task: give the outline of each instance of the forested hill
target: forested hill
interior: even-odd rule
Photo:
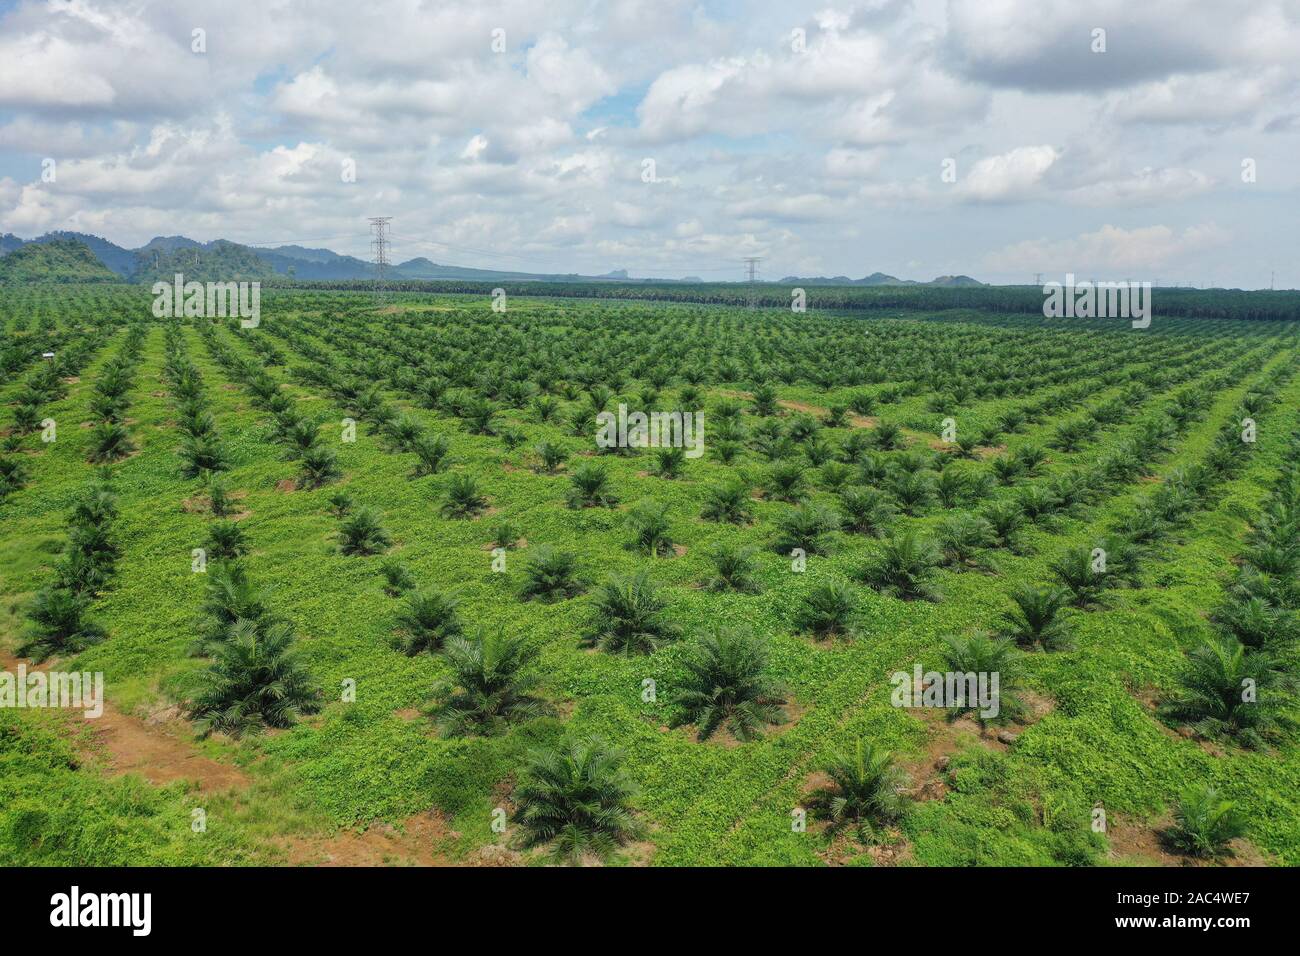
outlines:
[[[27,244],[0,258],[0,283],[8,284],[25,283],[90,283],[119,281],[118,276],[104,266],[85,244],[71,240],[54,240],[46,242]]]

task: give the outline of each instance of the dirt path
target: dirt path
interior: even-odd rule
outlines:
[[[203,792],[213,792],[246,787],[249,781],[245,774],[236,767],[216,761],[200,753],[191,742],[178,736],[164,723],[151,723],[121,712],[105,700],[102,715],[97,718],[84,718],[79,710],[61,710],[57,712],[70,732],[84,726],[90,730],[93,756],[103,763],[105,771],[112,776],[135,773],[156,785],[164,785],[180,780],[194,781]],[[18,659],[7,653],[0,653],[0,669],[14,672],[19,663],[25,664],[28,673],[49,671],[50,663],[37,665]]]
[[[55,711],[70,735],[88,727],[91,736],[83,748],[106,776],[138,775],[157,787],[184,780],[195,784],[202,793],[241,791],[250,787],[251,780],[240,768],[206,757],[184,734],[189,732],[171,709],[146,720],[122,712],[105,700],[102,716],[87,720],[79,710],[68,709]],[[363,832],[345,830],[335,834],[311,834],[277,837],[271,843],[289,865],[350,866],[409,865],[420,866],[447,866],[452,862],[434,851],[433,846],[451,833],[440,812],[432,810],[407,817],[400,827],[378,822]],[[21,662],[28,673],[50,671],[50,663],[37,665],[0,650],[0,669],[14,673]]]

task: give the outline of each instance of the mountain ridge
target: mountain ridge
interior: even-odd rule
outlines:
[[[169,279],[177,270],[196,280],[245,280],[283,276],[305,280],[373,279],[375,269],[370,262],[326,249],[287,244],[265,249],[219,239],[202,242],[183,236],[156,236],[139,248],[126,248],[94,234],[57,230],[27,241],[13,234],[0,235],[0,260],[29,245],[65,241],[81,242],[104,267],[124,281],[138,282]],[[459,279],[488,281],[700,283],[698,276],[663,279],[636,279],[623,267],[596,276],[576,273],[536,273],[441,264],[421,256],[393,265],[389,275],[407,279]],[[876,272],[856,280],[846,276],[784,277],[779,284],[872,286],[877,285],[979,286],[985,284],[966,275],[940,276],[926,283]]]

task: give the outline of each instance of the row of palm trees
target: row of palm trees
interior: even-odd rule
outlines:
[[[41,662],[51,656],[76,653],[108,636],[105,627],[89,615],[93,602],[109,584],[122,551],[112,532],[118,513],[117,499],[113,492],[110,465],[134,450],[122,422],[129,404],[129,393],[142,349],[145,331],[141,325],[130,326],[120,348],[102,367],[89,404],[92,416],[100,422],[92,434],[89,460],[102,466],[96,480],[75,502],[68,519],[67,541],[55,570],[55,582],[39,590],[26,610],[27,624],[18,653]],[[53,385],[48,376],[57,369],[51,364],[33,378],[44,383],[39,393],[52,397],[67,391],[61,377]],[[89,359],[88,351],[75,361]]]

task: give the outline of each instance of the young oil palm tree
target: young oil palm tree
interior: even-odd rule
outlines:
[[[525,672],[538,658],[538,651],[527,644],[522,637],[488,633],[471,639],[453,638],[446,644],[445,657],[451,668],[451,673],[436,684],[426,714],[434,720],[444,737],[495,736],[505,732],[510,725],[542,714],[545,708],[542,700],[531,693],[538,680]]]
[[[794,503],[802,501],[806,496],[806,483],[805,466],[801,463],[793,461],[777,461],[772,466],[768,475],[765,487],[768,496],[776,500]]]
[[[652,556],[660,556],[672,554],[675,546],[671,534],[666,505],[650,499],[642,499],[629,510],[626,521],[631,535],[629,547]]]
[[[872,434],[875,447],[882,451],[890,451],[902,448],[905,440],[900,426],[893,422],[880,421]]]
[[[187,478],[203,477],[215,472],[228,470],[228,463],[225,449],[218,439],[213,436],[187,438],[179,449],[179,454],[182,460],[182,473]]]
[[[415,656],[425,651],[434,652],[440,650],[452,639],[462,636],[464,628],[458,613],[458,601],[449,595],[433,590],[410,592],[395,618],[399,647],[409,656]]]
[[[1231,634],[1250,649],[1276,651],[1284,649],[1300,638],[1300,622],[1294,613],[1278,607],[1261,597],[1248,595],[1233,595],[1211,614],[1211,620],[1225,632]]]
[[[877,489],[860,486],[849,486],[840,492],[840,509],[845,517],[845,530],[853,533],[879,537],[886,533],[896,520],[896,512],[887,495]]]
[[[268,591],[252,582],[242,564],[235,562],[216,562],[208,568],[195,641],[190,648],[191,654],[202,655],[210,653],[213,646],[223,642],[229,637],[233,626],[240,620],[261,622],[271,618]]]
[[[753,508],[749,488],[742,480],[734,479],[706,490],[705,504],[700,515],[707,520],[732,523],[738,525],[747,524],[752,518]]]
[[[901,511],[906,515],[913,516],[920,514],[935,498],[935,480],[928,472],[916,471],[896,473],[889,482],[889,489],[898,503]]]
[[[933,575],[941,560],[941,555],[932,542],[919,536],[914,530],[906,530],[886,541],[876,557],[862,572],[864,582],[881,593],[907,600],[940,601],[941,593],[932,582]]]
[[[1284,709],[1298,682],[1280,660],[1265,651],[1250,651],[1234,637],[1216,635],[1205,639],[1188,651],[1175,688],[1165,694],[1159,705],[1159,713],[1169,721],[1190,725],[1202,737],[1229,740],[1251,749],[1262,749],[1294,723]]]
[[[806,595],[795,613],[794,624],[797,631],[809,633],[819,640],[823,640],[839,636],[855,636],[853,620],[858,610],[858,599],[852,588],[843,582],[831,579],[815,587]]]
[[[980,700],[949,701],[948,714],[950,720],[968,713],[983,727],[991,723],[1001,723],[1022,719],[1028,709],[1019,694],[1022,671],[1021,653],[1009,640],[991,636],[983,631],[974,631],[967,636],[948,636],[944,642],[944,662],[948,672],[963,675],[985,675],[991,689],[992,675],[997,675],[997,695],[993,702],[996,706],[988,708]]]
[[[1020,533],[1026,523],[1026,517],[1023,509],[1018,502],[1008,499],[990,502],[982,509],[981,514],[993,530],[995,547],[1017,552],[1022,548]]]
[[[524,583],[520,592],[520,598],[525,601],[536,599],[545,602],[564,600],[582,593],[585,587],[577,576],[577,556],[570,552],[558,550],[549,545],[542,545],[531,551],[526,560],[524,570]]]
[[[208,535],[205,545],[208,558],[214,560],[237,559],[249,551],[247,541],[241,526],[232,521],[222,520],[213,522],[209,527]]]
[[[301,464],[300,480],[305,488],[317,488],[336,480],[341,476],[336,453],[329,447],[319,445],[314,446],[303,453]]]
[[[534,450],[539,459],[542,470],[550,474],[554,474],[564,462],[567,456],[566,452],[561,448],[549,442],[543,441],[536,446]]]
[[[769,417],[776,414],[777,408],[777,393],[775,388],[767,383],[762,383],[756,387],[753,393],[753,411],[756,416]]]
[[[414,589],[417,583],[415,577],[406,565],[394,557],[387,557],[381,561],[379,568],[380,572],[384,579],[384,590],[390,597],[398,597]]]
[[[1230,852],[1229,842],[1245,835],[1247,830],[1245,818],[1235,801],[1224,799],[1215,786],[1200,782],[1190,786],[1181,793],[1174,809],[1174,823],[1164,834],[1166,842],[1180,852],[1200,858],[1216,858]]]
[[[1093,549],[1086,546],[1079,546],[1068,549],[1049,565],[1060,582],[1068,591],[1073,606],[1084,609],[1095,605],[1106,587],[1106,572],[1097,569],[1099,558],[1093,556]]]
[[[88,598],[64,588],[47,588],[37,592],[26,610],[28,623],[17,652],[19,656],[30,657],[39,663],[54,655],[78,653],[90,645],[102,641],[107,633],[101,624],[86,617],[90,602]]]
[[[125,426],[111,422],[102,422],[91,432],[91,446],[86,459],[92,463],[111,463],[125,458],[136,449]]]
[[[234,509],[228,486],[219,477],[214,475],[208,482],[206,490],[209,503],[209,510],[214,517],[221,518],[227,517]]]
[[[968,513],[958,513],[945,518],[936,529],[935,535],[945,566],[959,568],[971,567],[991,571],[997,571],[997,565],[987,551],[996,544],[996,535],[990,523],[981,516]]]
[[[348,492],[340,490],[332,494],[329,499],[330,511],[335,517],[341,519],[350,514],[355,505],[354,499]]]
[[[1014,606],[1002,613],[1002,626],[1000,633],[1024,648],[1040,647],[1045,650],[1067,650],[1070,644],[1070,627],[1061,613],[1069,603],[1069,594],[1063,588],[1049,587],[1038,588],[1027,585],[1013,589],[1009,596]]]
[[[787,555],[797,548],[810,555],[827,553],[830,547],[829,536],[840,528],[841,522],[840,514],[832,509],[819,504],[798,505],[778,518],[778,535],[774,543],[775,550]]]
[[[897,822],[906,812],[908,799],[904,792],[910,782],[907,773],[895,763],[892,753],[876,747],[859,737],[850,751],[832,758],[822,769],[832,783],[815,791],[810,798],[811,806],[817,814],[829,820],[832,830],[852,824],[863,839],[871,840],[881,828]]]
[[[570,475],[571,487],[568,494],[568,504],[570,508],[577,509],[591,507],[611,507],[617,503],[617,499],[611,491],[609,473],[604,466],[588,462],[577,467]]]
[[[668,447],[655,450],[653,469],[659,477],[670,480],[680,477],[685,464],[685,449],[678,447]]]
[[[413,440],[408,449],[417,456],[417,462],[412,474],[413,478],[441,473],[447,466],[450,449],[450,442],[444,435],[424,433]]]
[[[593,625],[585,639],[586,643],[608,651],[626,654],[652,652],[664,643],[676,639],[678,631],[666,614],[667,602],[643,570],[626,577],[613,577],[602,585],[596,593]]]
[[[718,542],[709,549],[708,556],[714,567],[714,576],[705,584],[710,591],[735,591],[745,593],[757,592],[760,588],[755,578],[756,568],[756,549]]]
[[[567,738],[556,746],[531,753],[512,796],[516,806],[513,818],[523,831],[523,846],[549,845],[551,854],[557,859],[578,863],[586,858],[602,859],[643,832],[629,806],[637,791],[622,766],[622,754],[598,739]]]
[[[686,671],[676,724],[695,724],[699,741],[707,740],[724,725],[738,741],[747,742],[760,737],[763,727],[786,722],[782,706],[785,702],[784,690],[769,676],[767,643],[746,630],[735,628],[722,628],[700,640],[694,652],[685,662]]]
[[[449,477],[446,487],[446,498],[441,509],[443,516],[450,518],[472,518],[488,508],[488,499],[481,491],[477,480],[471,474],[456,472]]]
[[[260,733],[266,727],[285,728],[293,725],[301,715],[313,713],[320,707],[320,693],[293,649],[293,631],[285,621],[257,622],[241,620],[235,624],[228,639],[213,648],[214,659],[188,709],[201,738],[218,731],[236,737]]]
[[[369,508],[362,508],[350,514],[343,520],[339,531],[340,549],[343,554],[353,556],[367,556],[383,552],[392,544],[391,538],[380,522],[377,512]]]

